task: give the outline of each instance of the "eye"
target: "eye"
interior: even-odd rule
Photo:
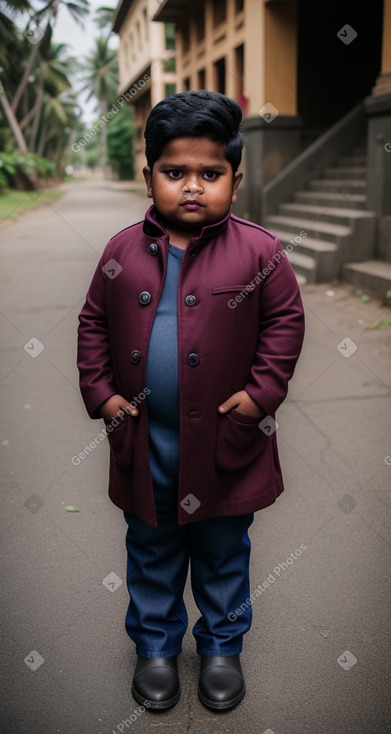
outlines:
[[[166,172],[169,178],[176,180],[178,180],[180,179],[182,175],[182,172],[183,171],[174,169]]]
[[[215,181],[221,174],[218,172],[212,170],[210,171],[206,171],[203,175],[204,178],[208,181]]]

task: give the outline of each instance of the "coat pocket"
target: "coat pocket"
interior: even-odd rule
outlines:
[[[118,419],[119,425],[113,427],[113,430],[107,433],[110,446],[110,451],[115,462],[122,468],[129,469],[132,463],[133,441],[136,425],[136,418],[130,416],[126,414],[123,419]],[[108,426],[112,425],[112,422],[106,422],[106,431],[108,430]]]
[[[244,468],[251,463],[260,455],[267,445],[268,438],[265,434],[259,427],[259,423],[262,419],[245,415],[234,409],[222,417],[217,437],[216,456],[216,465],[219,470],[224,471],[236,471]]]

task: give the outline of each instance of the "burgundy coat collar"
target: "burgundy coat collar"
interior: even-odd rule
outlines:
[[[156,238],[167,236],[167,232],[164,225],[163,220],[159,212],[154,205],[151,205],[145,214],[145,218],[143,226],[144,233],[149,236]],[[231,210],[229,210],[224,218],[213,224],[205,226],[198,237],[192,237],[191,242],[195,244],[199,243],[201,241],[207,241],[215,237],[226,229],[228,221],[231,215]]]

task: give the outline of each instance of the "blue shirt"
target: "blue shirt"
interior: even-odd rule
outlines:
[[[148,351],[146,371],[146,385],[151,390],[147,398],[147,407],[149,434],[150,468],[155,488],[170,489],[177,488],[179,461],[179,404],[178,381],[178,358],[177,295],[178,278],[184,250],[169,244],[167,268],[164,286],[158,305],[152,329]]]

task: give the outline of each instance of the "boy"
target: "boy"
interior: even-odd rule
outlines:
[[[175,705],[181,695],[176,661],[188,623],[183,595],[190,561],[193,597],[201,614],[193,629],[201,664],[198,691],[201,702],[213,711],[232,708],[245,696],[245,686],[240,661],[243,637],[251,626],[251,604],[245,604],[249,596],[249,530],[254,512],[270,505],[283,490],[273,415],[284,399],[302,344],[304,328],[303,308],[297,281],[277,238],[260,226],[233,216],[230,210],[243,174],[238,171],[243,143],[240,132],[241,108],[234,101],[221,94],[203,90],[180,93],[165,98],[152,109],[145,130],[147,165],[144,169],[148,197],[154,200],[143,221],[124,230],[110,240],[94,274],[80,317],[78,362],[81,392],[90,417],[105,419],[111,450],[109,488],[111,500],[124,511],[127,526],[127,581],[130,599],[125,625],[128,634],[136,644],[137,660],[132,687],[133,698],[152,709],[165,709]],[[244,610],[242,615],[232,614],[239,606]]]

